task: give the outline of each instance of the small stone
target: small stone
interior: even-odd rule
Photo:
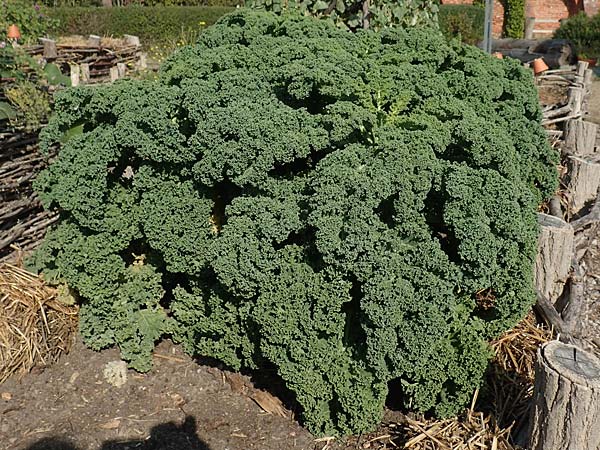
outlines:
[[[12,394],[8,392],[3,392],[0,394],[0,398],[5,401],[10,401],[12,398]]]
[[[104,377],[107,382],[111,385],[116,387],[120,387],[127,383],[127,364],[123,361],[109,361],[105,366],[103,372]]]

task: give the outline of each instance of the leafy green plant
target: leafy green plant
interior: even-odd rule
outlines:
[[[483,39],[484,21],[484,9],[478,6],[470,5],[441,5],[438,14],[439,27],[443,34],[448,38],[458,38],[465,43],[475,45]]]
[[[525,0],[504,0],[505,11],[504,26],[504,31],[507,37],[516,39],[523,38],[525,26]]]
[[[0,120],[8,120],[13,128],[20,128],[30,130],[38,129],[47,119],[50,113],[50,104],[51,98],[47,87],[61,84],[66,86],[70,85],[70,78],[61,74],[60,69],[54,64],[44,64],[30,56],[20,47],[4,46],[0,51],[0,75],[5,81],[0,88],[0,96],[7,100],[0,102]]]
[[[9,102],[14,108],[14,113],[12,117],[8,117],[14,126],[22,125],[27,129],[37,129],[47,118],[50,112],[49,96],[34,83],[30,81],[22,81],[14,84],[10,87],[6,89],[4,93]]]
[[[395,25],[406,26],[437,26],[438,0],[401,0],[397,1],[381,0],[329,0],[250,0],[246,5],[252,8],[261,9],[278,13],[293,11],[299,12],[304,15],[327,18],[331,19],[342,27],[354,30],[361,28],[373,28],[377,30]]]
[[[37,38],[45,36],[50,32],[57,28],[58,22],[47,15],[47,8],[26,0],[0,0],[0,41],[7,41],[7,32],[9,25],[15,24],[19,27],[21,34],[22,42],[29,42],[37,40]]]
[[[304,17],[242,11],[228,15],[200,35],[197,45],[181,48],[163,64],[158,81],[122,80],[109,86],[71,88],[56,97],[56,113],[42,134],[43,148],[60,147],[57,158],[34,184],[46,207],[61,210],[61,221],[29,262],[32,268],[69,285],[81,300],[80,328],[86,343],[96,350],[116,343],[133,368],[149,370],[154,342],[165,334],[182,343],[187,353],[217,358],[231,367],[275,370],[299,400],[305,425],[316,434],[357,433],[372,429],[380,420],[390,381],[398,380],[402,390],[395,393],[408,408],[447,416],[467,404],[481,380],[491,352],[486,341],[515,324],[533,303],[532,270],[537,244],[536,206],[557,188],[557,155],[547,142],[533,78],[516,60],[498,60],[473,47],[446,41],[439,32],[421,29],[345,32],[329,22]]]
[[[554,33],[554,37],[558,39],[567,39],[573,42],[580,57],[596,58],[600,56],[600,14],[590,17],[582,12],[562,22],[560,28]]]

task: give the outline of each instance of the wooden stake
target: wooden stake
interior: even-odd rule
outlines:
[[[564,143],[562,147],[562,151],[564,155],[568,155],[583,156],[591,154],[595,152],[595,143],[598,130],[598,125],[594,123],[581,120],[570,120],[565,123]]]
[[[125,40],[128,45],[132,45],[138,47],[140,46],[140,41],[138,36],[125,34],[124,35]]]
[[[84,63],[80,65],[81,79],[82,83],[85,84],[89,83],[90,79],[90,73],[89,64],[85,63]]]
[[[112,66],[111,68],[110,66],[110,81],[112,82],[116,81],[119,77],[119,72],[116,66]]]
[[[120,78],[124,78],[126,75],[126,64],[124,63],[117,63],[117,67],[118,77]]]
[[[93,47],[100,47],[101,45],[101,37],[97,35],[89,35],[88,40],[88,46]]]
[[[56,43],[53,39],[40,38],[40,42],[42,42],[44,48],[43,51],[43,55],[46,60],[53,59],[57,58],[57,50]]]
[[[569,204],[571,216],[579,214],[587,204],[593,201],[600,186],[600,154],[597,153],[583,157],[569,156],[569,173],[567,187],[570,195]]]
[[[70,72],[71,86],[75,87],[79,85],[80,83],[80,70],[79,65],[73,64],[71,65],[70,66]]]
[[[575,250],[574,241],[574,231],[570,224],[560,218],[544,214],[538,214],[538,222],[541,227],[541,231],[538,242],[538,253],[535,264],[534,275],[536,290],[553,303],[559,298],[563,291],[570,272],[571,262]]]
[[[600,360],[593,355],[575,346],[556,341],[552,341],[543,345],[538,351],[536,366],[536,377],[534,391],[529,450],[597,450],[600,446]]]

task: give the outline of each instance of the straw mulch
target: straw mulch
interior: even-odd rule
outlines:
[[[488,374],[487,387],[489,391],[486,398],[491,404],[487,405],[491,410],[500,425],[507,426],[514,423],[515,430],[525,431],[533,389],[535,374],[535,365],[537,350],[542,344],[552,339],[553,335],[552,331],[545,327],[538,324],[534,313],[530,312],[517,326],[506,332],[499,338],[491,343],[495,353],[495,357],[492,363]]]
[[[77,327],[78,307],[65,305],[58,300],[58,291],[46,285],[41,278],[11,264],[0,264],[0,384],[10,376],[16,374],[21,376],[29,372],[33,367],[49,365],[69,350]]]
[[[474,449],[485,450],[512,450],[516,448],[509,442],[511,427],[501,429],[492,416],[469,409],[462,416],[438,421],[420,421],[408,418],[403,430],[410,438],[401,447],[414,450],[470,450]]]

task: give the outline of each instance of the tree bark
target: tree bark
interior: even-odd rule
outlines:
[[[567,188],[570,194],[569,204],[571,216],[579,214],[585,206],[594,201],[600,184],[600,154],[593,154],[584,157],[572,156],[569,157],[569,172]]]
[[[574,231],[570,224],[559,218],[544,214],[538,214],[538,222],[542,228],[538,242],[538,253],[535,264],[534,278],[537,291],[553,303],[559,298],[563,291],[570,272],[571,262],[574,252]]]
[[[598,125],[594,123],[581,120],[571,120],[566,123],[564,137],[564,143],[562,149],[564,155],[585,156],[595,152],[595,146],[596,136],[598,132]]]
[[[552,341],[543,345],[538,351],[536,366],[536,378],[534,390],[529,450],[600,450],[600,360],[593,355],[575,346],[556,341]]]

